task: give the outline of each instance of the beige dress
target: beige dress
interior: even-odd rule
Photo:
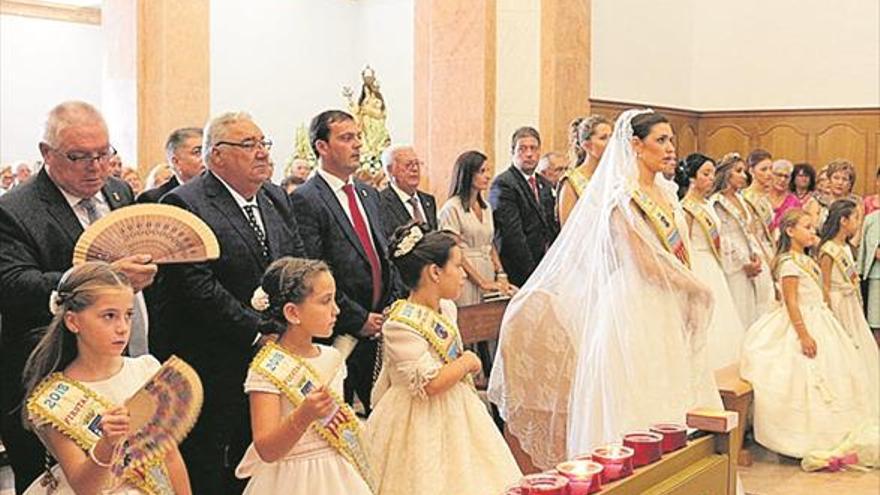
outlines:
[[[383,369],[373,389],[374,409],[367,422],[364,440],[378,484],[378,495],[421,495],[444,494],[467,495],[498,495],[522,476],[503,438],[477,394],[467,380],[462,380],[444,392],[431,396],[426,395],[425,386],[439,374],[444,362],[418,331],[399,321],[388,319],[383,326]],[[452,325],[456,320],[457,311],[453,302],[442,300],[441,313]]]
[[[455,196],[449,199],[443,206],[438,216],[439,228],[451,231],[459,235],[464,243],[463,250],[464,257],[483,278],[490,281],[494,280],[495,274],[491,256],[492,243],[494,234],[494,227],[491,208],[487,205],[482,211],[482,220],[478,219],[474,211],[465,211],[459,197]],[[460,296],[455,302],[458,307],[482,303],[482,290],[469,278],[465,283]]]

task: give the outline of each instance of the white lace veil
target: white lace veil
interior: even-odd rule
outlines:
[[[631,206],[631,192],[638,179],[639,170],[632,144],[632,118],[652,110],[627,110],[618,119],[596,171],[556,241],[505,311],[489,385],[489,399],[498,406],[508,428],[538,468],[548,469],[572,454],[586,452],[592,443],[616,433],[613,415],[626,414],[630,393],[615,389],[626,386],[626,380],[639,380],[652,366],[642,368],[636,363],[649,358],[638,341],[638,332],[649,332],[650,321],[635,321],[628,312],[646,310],[637,303],[644,287],[684,295],[671,302],[670,312],[683,315],[687,328],[675,329],[690,347],[704,345],[692,336],[704,332],[712,300],[706,300],[706,292],[680,261],[666,251],[642,217]],[[609,376],[596,376],[597,356],[611,361]],[[662,173],[657,175],[654,182],[673,199]],[[694,300],[685,294],[700,294],[702,306],[687,308]],[[676,403],[687,400],[684,389],[680,398],[671,398]],[[633,390],[648,384],[628,383]]]

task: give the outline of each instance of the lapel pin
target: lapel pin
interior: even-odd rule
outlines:
[[[366,198],[367,196],[367,194],[365,190],[361,190],[360,192],[361,192],[362,197]]]
[[[118,202],[122,200],[117,192],[113,192],[112,195],[113,199]]]

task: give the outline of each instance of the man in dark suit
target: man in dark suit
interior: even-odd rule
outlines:
[[[71,267],[74,246],[85,227],[109,211],[133,203],[131,188],[123,181],[110,177],[109,162],[116,152],[110,145],[105,121],[97,109],[84,102],[65,102],[51,110],[46,123],[43,140],[39,146],[46,165],[38,174],[0,199],[0,313],[3,323],[0,345],[0,378],[2,385],[0,404],[3,440],[14,472],[17,492],[22,492],[43,469],[44,449],[34,435],[22,429],[20,406],[23,398],[22,375],[25,361],[41,335],[33,330],[47,325],[52,318],[48,310],[49,293],[55,289],[63,273]],[[128,276],[137,292],[150,284],[157,268],[140,255],[118,260],[114,265]]]
[[[341,111],[326,111],[315,117],[310,126],[311,145],[320,162],[315,174],[303,185],[298,187],[291,196],[303,239],[310,257],[326,261],[336,276],[337,302],[341,310],[334,328],[334,338],[337,343],[356,339],[357,343],[347,360],[348,374],[345,383],[345,401],[352,403],[355,392],[368,414],[377,346],[375,338],[382,328],[384,310],[399,294],[396,273],[388,260],[387,247],[380,211],[381,207],[379,195],[372,187],[352,179],[352,175],[359,167],[361,141],[358,127],[351,115]]]
[[[202,157],[202,128],[183,128],[173,131],[169,136],[165,144],[166,157],[174,175],[165,183],[158,187],[143,192],[136,199],[137,203],[158,203],[163,196],[181,184],[185,183],[201,174],[205,169]]]
[[[382,202],[382,218],[384,225],[386,237],[390,239],[396,229],[414,220],[427,224],[431,230],[437,230],[437,209],[434,197],[417,189],[420,182],[420,172],[423,164],[416,154],[414,149],[409,146],[393,146],[386,149],[382,154],[382,161],[389,179],[389,186],[379,192]]]
[[[495,243],[503,266],[512,284],[522,286],[537,266],[560,230],[555,220],[552,184],[535,172],[540,154],[540,134],[532,127],[521,127],[514,132],[511,143],[512,165],[504,172],[495,178],[490,188],[489,201],[492,207],[495,227]]]
[[[261,340],[262,317],[250,305],[251,298],[270,262],[284,256],[305,257],[305,252],[288,198],[280,188],[268,182],[272,170],[269,159],[270,142],[248,114],[238,112],[220,115],[209,122],[205,129],[203,155],[209,170],[165,195],[161,202],[183,208],[197,215],[212,229],[220,244],[220,259],[211,262],[162,266],[159,276],[160,297],[156,304],[158,329],[151,334],[158,339],[150,342],[157,349],[165,349],[183,358],[198,371],[204,386],[205,402],[198,422],[181,448],[190,475],[193,493],[215,494],[240,493],[243,483],[235,478],[234,471],[251,439],[247,399],[242,387],[253,352],[253,346]]]

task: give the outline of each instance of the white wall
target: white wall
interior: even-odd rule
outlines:
[[[591,96],[598,99],[639,102],[700,110],[854,107],[880,107],[880,3],[875,0],[840,0],[833,2],[821,0],[667,0],[660,2],[646,2],[639,0],[592,0],[592,64]]]
[[[496,105],[495,128],[495,175],[505,172],[510,163],[510,137],[517,128],[525,125],[539,128],[540,84],[540,30],[541,0],[497,0],[496,7],[497,14],[496,35]]]
[[[413,138],[413,0],[330,0],[310,1],[256,0],[245,2],[230,0],[215,0],[211,5],[211,113],[242,109],[250,112],[266,135],[276,142],[271,154],[276,163],[276,178],[280,178],[287,158],[293,151],[296,128],[301,124],[308,126],[310,119],[320,111],[333,108],[346,109],[347,103],[341,92],[343,85],[352,87],[356,97],[360,87],[360,75],[366,63],[375,69],[388,110],[388,127],[394,142],[411,142]]]
[[[591,98],[689,108],[692,106],[691,61],[692,25],[692,0],[669,0],[655,1],[633,0],[592,0],[591,39]],[[702,0],[713,3],[719,0]]]
[[[101,108],[101,94],[103,40],[100,26],[0,15],[0,163],[22,159],[32,161],[39,159],[38,143],[41,137],[41,127],[49,110],[62,101],[75,99],[87,101]]]

